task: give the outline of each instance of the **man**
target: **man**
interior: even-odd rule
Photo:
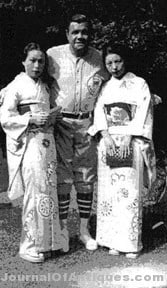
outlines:
[[[89,21],[85,15],[77,14],[70,19],[66,34],[69,43],[67,44],[51,48],[47,51],[49,58],[49,70],[51,75],[56,80],[53,88],[53,92],[56,96],[56,104],[62,107],[62,113],[63,119],[57,123],[56,129],[56,140],[58,163],[58,188],[59,212],[62,225],[62,232],[66,240],[67,244],[63,251],[69,251],[69,237],[67,227],[67,219],[70,200],[70,192],[74,183],[77,194],[77,200],[80,217],[80,240],[84,243],[86,248],[90,250],[96,249],[97,244],[91,237],[88,230],[88,222],[90,214],[93,195],[94,183],[96,179],[96,169],[97,165],[96,152],[96,145],[95,140],[89,138],[87,131],[92,122],[92,114],[98,93],[103,80],[107,79],[108,76],[104,70],[100,53],[89,45],[90,34],[91,26]]]

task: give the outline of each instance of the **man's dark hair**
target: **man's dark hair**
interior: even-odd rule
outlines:
[[[91,22],[90,20],[86,15],[82,14],[76,14],[74,15],[68,19],[67,24],[67,30],[68,30],[71,23],[72,22],[76,22],[80,24],[81,23],[88,23],[88,27],[90,31],[91,27]]]

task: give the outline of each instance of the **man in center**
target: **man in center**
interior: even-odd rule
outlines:
[[[88,128],[92,123],[93,110],[102,82],[108,78],[108,76],[104,69],[100,52],[89,46],[90,35],[91,31],[91,24],[89,20],[85,15],[78,14],[73,16],[70,20],[66,31],[66,35],[69,43],[48,49],[49,63],[49,70],[50,74],[55,80],[53,90],[56,100],[56,104],[62,107],[62,114],[63,118],[56,125],[56,143],[58,162],[58,171],[57,169],[58,185],[59,213],[62,226],[62,233],[66,240],[66,246],[63,251],[69,251],[69,233],[67,227],[67,219],[70,200],[70,194],[73,183],[77,193],[77,200],[80,218],[80,239],[88,250],[93,250],[97,248],[95,240],[90,235],[88,228],[88,223],[90,215],[93,197],[94,183],[96,179],[97,162],[96,147],[96,142],[87,133]]]

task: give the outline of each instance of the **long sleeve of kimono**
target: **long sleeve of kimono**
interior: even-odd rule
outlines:
[[[114,126],[109,128],[109,133],[114,134],[119,134],[139,136],[143,136],[149,139],[150,139],[152,132],[152,125],[151,104],[151,95],[147,84],[144,80],[144,82],[142,82],[142,85],[140,84],[141,87],[136,87],[136,96],[134,96],[140,100],[138,101],[137,102],[136,111],[135,111],[133,120],[131,122],[124,126]]]
[[[19,101],[19,94],[18,94],[16,86],[13,84],[14,85],[10,85],[6,91],[4,98],[3,104],[1,108],[1,123],[4,130],[9,137],[17,141],[21,136],[27,128],[29,121],[30,116],[29,113],[25,113],[24,115],[20,115],[17,109],[17,108]]]
[[[89,128],[88,133],[92,136],[94,136],[97,132],[101,131],[106,130],[108,129],[106,117],[104,110],[104,104],[103,97],[103,93],[101,93],[95,107],[94,112],[94,121],[93,125]]]

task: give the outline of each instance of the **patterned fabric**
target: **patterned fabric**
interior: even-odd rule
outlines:
[[[42,252],[52,250],[56,250],[61,248],[60,228],[59,223],[58,202],[56,190],[57,188],[57,179],[56,175],[57,163],[54,139],[53,135],[48,133],[34,132],[30,132],[27,136],[27,141],[28,143],[27,148],[22,160],[21,167],[22,174],[24,181],[24,196],[23,203],[22,224],[23,224],[21,240],[20,251],[23,252],[32,247],[36,247],[37,252]]]
[[[53,135],[53,127],[47,127],[47,131],[43,128],[38,128],[28,124],[30,115],[29,112],[20,115],[17,106],[24,103],[29,104],[31,111],[44,111],[48,112],[50,108],[49,94],[45,85],[40,81],[36,83],[24,73],[20,73],[7,87],[2,108],[1,120],[2,126],[7,135],[7,153],[9,176],[8,196],[12,200],[16,199],[23,194],[22,230],[22,234],[20,246],[20,253],[26,253],[27,250],[35,252],[41,252],[59,249],[62,247],[62,242],[59,223],[58,202],[56,190],[57,186],[57,177],[56,173],[57,165],[55,143]]]
[[[89,133],[93,135],[102,130],[107,130],[111,134],[116,146],[120,147],[127,135],[132,135],[133,159],[132,164],[128,167],[109,167],[106,163],[106,149],[103,138],[100,140],[98,148],[98,174],[97,197],[97,229],[96,238],[99,245],[105,246],[125,253],[132,252],[137,252],[142,249],[141,234],[143,200],[142,196],[143,186],[148,190],[155,181],[155,157],[152,140],[152,121],[151,96],[147,85],[143,79],[138,77],[131,73],[127,73],[121,80],[111,79],[106,85],[103,90],[95,108],[94,125],[89,129]]]
[[[142,249],[141,236],[142,214],[142,209],[141,193],[140,193],[143,180],[142,178],[143,166],[143,161],[140,149],[135,142],[135,151],[134,156],[135,162],[133,167],[111,168],[105,164],[104,158],[105,148],[103,140],[101,140],[98,151],[98,180],[97,203],[97,218],[96,239],[99,245],[115,249],[122,252],[136,252]]]

